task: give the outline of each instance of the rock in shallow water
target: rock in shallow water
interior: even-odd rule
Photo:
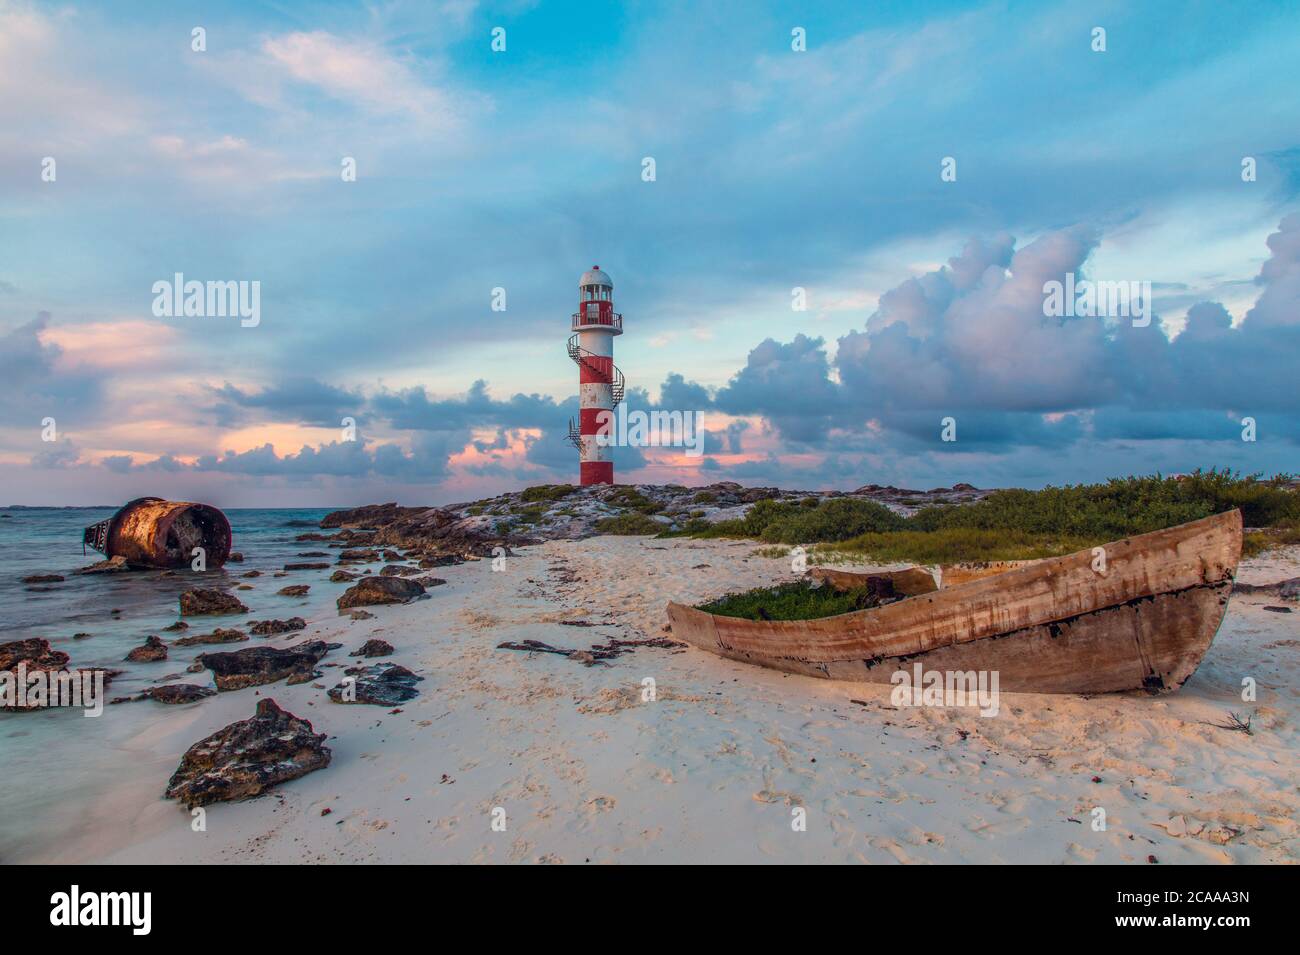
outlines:
[[[390,663],[381,663],[366,667],[352,667],[343,672],[353,679],[346,680],[327,692],[329,696],[335,703],[350,703],[392,706],[410,700],[419,694],[414,685],[424,679],[403,666]]]
[[[15,670],[20,662],[26,662],[28,671],[63,669],[71,658],[65,652],[51,649],[49,641],[43,638],[29,638],[0,644],[0,670]]]
[[[286,620],[270,619],[263,621],[253,621],[250,625],[250,632],[257,636],[268,637],[304,629],[307,625],[303,617],[295,616]]]
[[[287,678],[291,684],[306,682],[320,675],[314,667],[329,650],[340,648],[341,644],[314,640],[281,649],[263,646],[235,651],[203,654],[196,658],[196,663],[213,671],[218,690],[226,691],[270,683]]]
[[[168,653],[168,649],[165,643],[155,635],[147,636],[144,644],[129,651],[124,660],[131,662],[153,662],[165,660]]]
[[[246,613],[248,609],[239,599],[230,594],[214,589],[195,588],[181,593],[179,600],[181,616]]]
[[[272,698],[259,700],[254,717],[233,723],[190,747],[170,780],[165,795],[191,808],[215,802],[253,797],[274,786],[328,765],[333,754],[325,744],[326,734],[315,734],[311,723],[281,709]]]
[[[277,594],[282,596],[295,597],[305,596],[310,591],[310,585],[303,584],[286,586],[280,589]]]
[[[125,558],[121,556],[115,556],[106,560],[100,561],[86,567],[79,569],[74,573],[80,575],[125,572],[131,569],[127,563]]]
[[[216,628],[212,633],[181,638],[174,641],[175,645],[184,646],[221,644],[233,642],[244,642],[250,638],[240,630],[231,628]]]
[[[36,574],[27,576],[21,579],[21,582],[25,584],[36,584],[60,582],[65,581],[65,577],[58,574]]]
[[[194,684],[173,684],[148,688],[141,694],[140,698],[152,699],[160,703],[174,705],[196,702],[205,698],[216,695],[216,690]]]
[[[407,578],[391,576],[389,577],[368,577],[361,580],[338,598],[336,602],[339,609],[343,610],[361,606],[406,602],[424,594],[426,588]]]

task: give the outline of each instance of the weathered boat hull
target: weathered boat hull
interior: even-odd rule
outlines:
[[[1241,515],[1236,511],[1106,545],[1105,570],[1096,570],[1093,550],[1031,563],[1008,571],[868,610],[808,621],[757,621],[717,616],[672,602],[667,609],[674,637],[731,659],[822,678],[889,683],[893,673],[918,661],[928,670],[998,671],[1000,690],[1053,693],[1096,693],[1143,688],[1155,692],[1174,690],[1191,676],[1209,647],[1225,613],[1241,546]]]
[[[940,586],[945,587],[955,586],[986,577],[996,575],[1038,562],[1034,560],[978,562],[940,565]]]
[[[922,568],[912,567],[895,571],[883,571],[867,574],[842,571],[825,567],[808,568],[807,574],[810,578],[823,581],[839,590],[851,589],[867,584],[872,577],[888,579],[893,586],[896,594],[902,596],[913,596],[932,592],[938,589],[933,576]]]
[[[195,547],[203,547],[206,567],[213,568],[222,566],[231,552],[232,536],[229,522],[220,510],[209,505],[190,502],[175,502],[147,496],[129,502],[111,518],[85,529],[82,542],[110,557],[122,557],[133,567],[172,568],[190,566]]]

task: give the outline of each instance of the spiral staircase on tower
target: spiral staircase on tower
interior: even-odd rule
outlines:
[[[579,346],[579,334],[573,334],[567,342],[568,356],[576,363],[601,377],[602,373],[597,363],[591,360],[600,357]],[[625,395],[625,377],[618,367],[611,364],[613,379],[611,383],[612,400],[611,411],[622,401]],[[582,445],[580,432],[573,418],[570,417],[567,440],[581,451]]]

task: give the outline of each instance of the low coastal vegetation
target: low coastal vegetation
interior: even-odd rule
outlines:
[[[876,560],[928,563],[1039,558],[1053,556],[1240,508],[1249,531],[1243,553],[1248,556],[1277,545],[1300,542],[1300,497],[1290,476],[1280,475],[1270,479],[1214,470],[1177,477],[1138,477],[1115,479],[1102,484],[994,491],[975,503],[922,507],[906,517],[872,500],[842,497],[788,501],[761,500],[754,504],[743,517],[711,523],[690,520],[676,533],[688,536],[750,538],[774,544],[820,545],[818,559],[857,559],[866,556]]]
[[[664,525],[637,511],[629,511],[597,520],[595,526],[598,533],[616,535],[657,535],[663,530]]]
[[[832,616],[877,606],[879,602],[878,595],[866,587],[840,591],[828,586],[813,586],[812,582],[804,580],[768,588],[761,588],[728,595],[703,605],[699,609],[716,615],[754,620],[803,620]]]

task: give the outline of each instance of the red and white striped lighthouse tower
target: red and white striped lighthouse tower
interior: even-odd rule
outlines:
[[[612,413],[624,396],[624,375],[613,363],[613,337],[622,334],[622,316],[614,311],[611,279],[596,264],[580,278],[580,303],[572,318],[572,334],[568,341],[568,355],[579,365],[580,399],[580,418],[577,428],[570,418],[568,438],[580,452],[580,485],[614,484],[610,446],[599,446],[596,437],[599,426],[598,417],[603,410]]]

